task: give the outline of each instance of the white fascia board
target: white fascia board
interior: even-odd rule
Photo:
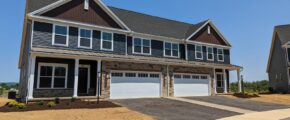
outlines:
[[[84,27],[93,29],[94,28],[102,30],[110,31],[118,33],[130,33],[130,31],[119,29],[112,28],[106,27],[90,24],[85,23],[77,22],[66,20],[59,19],[47,17],[34,15],[28,15],[28,18],[35,21],[44,22],[48,22],[58,24],[63,24],[70,25],[78,27]]]
[[[188,44],[196,44],[208,46],[213,47],[217,47],[225,49],[231,49],[231,47],[227,46],[214,44],[202,42],[192,41],[187,41]]]
[[[190,41],[190,37],[191,38],[195,35],[203,28],[208,24],[210,24],[213,28],[219,35],[223,40],[229,47],[233,47],[232,46],[224,36],[216,27],[212,22],[213,21],[209,20],[205,23],[192,34],[186,39],[186,41]]]
[[[30,15],[41,14],[53,9],[62,5],[71,1],[72,0],[60,0],[58,1],[46,6],[32,12],[28,13]]]
[[[132,30],[121,20],[105,5],[101,0],[94,0],[99,6],[100,4],[100,8],[101,7],[115,20],[118,24],[122,26],[126,29],[130,31]]]

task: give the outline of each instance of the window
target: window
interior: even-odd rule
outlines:
[[[140,73],[139,72],[138,77],[142,77],[143,78],[148,77],[148,74],[144,73]]]
[[[79,36],[78,47],[81,48],[87,48],[92,49],[92,31],[90,30],[84,29],[80,29],[79,32]]]
[[[106,50],[113,51],[113,33],[106,32],[102,32],[101,47],[102,50]]]
[[[67,86],[67,65],[63,64],[59,64],[43,63],[39,63],[38,72],[38,81],[37,88],[45,88],[49,89],[58,88],[66,88]]]
[[[200,79],[200,76],[196,75],[194,75],[193,74],[192,79]]]
[[[52,44],[54,45],[63,46],[68,46],[68,39],[69,41],[68,32],[68,28],[69,27],[65,26],[54,25],[53,34],[53,40]]]
[[[217,49],[217,53],[218,61],[224,62],[222,61],[224,61],[224,53],[223,49]]]
[[[136,74],[134,73],[125,73],[125,76],[128,77],[136,77]]]
[[[201,79],[208,79],[208,76],[201,76]]]
[[[181,79],[182,77],[182,75],[174,75],[174,78],[177,79]]]
[[[133,53],[138,54],[145,54],[150,55],[151,53],[151,40],[138,38],[134,38],[134,42],[133,42],[134,44]]]
[[[164,52],[165,56],[172,57],[179,57],[179,45],[175,43],[165,42],[164,45]]]
[[[123,77],[123,73],[112,73],[111,76],[114,77]]]
[[[207,47],[207,60],[213,61],[214,60],[214,56],[213,49],[212,47]]]
[[[195,58],[197,59],[201,59],[202,61],[203,57],[202,46],[198,45],[196,45],[195,48]]]
[[[150,77],[153,78],[159,78],[159,74],[150,74]]]
[[[183,79],[190,79],[192,77],[189,75],[183,75]]]

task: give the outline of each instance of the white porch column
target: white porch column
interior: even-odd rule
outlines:
[[[216,75],[215,68],[213,68],[214,75],[213,79],[214,77],[213,83],[214,81],[213,86],[214,84],[213,88],[214,86],[214,91],[216,95],[217,93],[217,80]]]
[[[78,85],[79,71],[79,59],[75,59],[75,69],[74,74],[75,72],[74,82],[74,86],[73,97],[78,97],[78,93],[77,95],[78,91]]]
[[[242,92],[242,88],[241,81],[240,69],[237,70],[237,74],[238,86],[238,92],[241,93]]]
[[[97,80],[96,84],[97,82],[96,89],[96,96],[99,96],[100,95],[100,91],[101,89],[100,88],[101,84],[100,86],[101,80],[101,60],[96,61],[98,62],[97,67]]]
[[[223,74],[224,78],[224,93],[228,93],[227,90],[227,77],[226,70],[224,68],[223,70],[224,76]]]
[[[185,59],[188,60],[188,46],[186,41],[185,44]]]
[[[36,56],[31,56],[30,61],[30,72],[28,73],[30,73],[29,77],[28,86],[28,99],[33,99],[33,95],[34,83],[35,79],[34,81],[35,72]]]

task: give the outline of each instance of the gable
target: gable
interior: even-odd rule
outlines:
[[[208,25],[207,25],[204,27],[192,37],[188,40],[199,42],[208,43],[220,45],[227,45],[223,39],[217,32],[209,23]],[[210,34],[208,34],[208,27],[210,27]]]
[[[82,0],[73,0],[69,2],[54,9],[42,14],[42,16],[51,17],[61,19],[68,20],[85,23],[97,25],[107,27],[122,29],[103,9],[97,4],[93,1],[95,0],[89,0],[89,9],[87,10],[84,9],[84,1]]]

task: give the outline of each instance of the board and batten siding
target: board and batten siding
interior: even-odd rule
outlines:
[[[287,66],[286,49],[282,48],[281,42],[280,41],[278,35],[274,35],[276,36],[275,38],[274,47],[272,53],[271,62],[270,67],[268,72],[269,78],[269,84],[271,88],[273,88],[274,91],[280,91],[278,92],[285,91],[283,92],[289,91],[289,88]]]
[[[33,42],[33,47],[41,47],[59,49],[77,50],[91,52],[109,53],[114,54],[125,55],[126,49],[126,36],[127,35],[114,33],[113,36],[113,51],[111,51],[101,50],[101,45],[100,47],[101,39],[101,31],[95,30],[93,30],[93,36],[92,40],[93,44],[92,49],[90,49],[78,48],[78,31],[79,29],[75,27],[69,27],[69,47],[58,46],[52,45],[52,38],[53,24],[47,23],[38,22],[34,22]]]

